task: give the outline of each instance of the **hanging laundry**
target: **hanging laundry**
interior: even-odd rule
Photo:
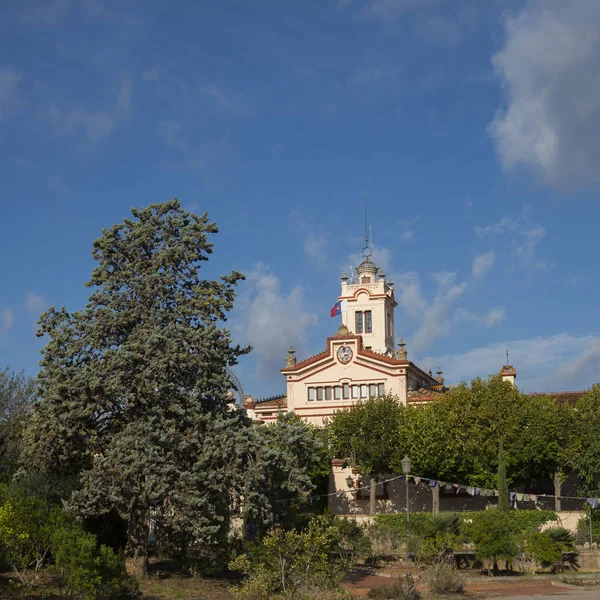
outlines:
[[[600,506],[600,499],[598,498],[587,498],[586,501],[591,507],[593,509],[598,508],[596,507]]]
[[[524,501],[524,494],[522,493],[517,493],[516,496],[517,501],[521,502]]]
[[[419,485],[421,481],[421,478],[419,477],[414,477],[414,483],[417,485]]]
[[[537,505],[538,500],[538,496],[533,494],[531,494],[530,497],[531,501],[535,502]]]
[[[474,488],[474,494],[475,496],[479,496],[481,493],[481,489],[479,488]]]
[[[467,487],[466,490],[468,495],[473,496],[475,495],[475,488],[471,487]]]
[[[430,480],[429,482],[429,486],[433,488],[439,487],[438,486],[438,484],[439,482],[435,480]]]
[[[524,498],[525,503],[530,501],[530,495],[528,494],[523,494]]]

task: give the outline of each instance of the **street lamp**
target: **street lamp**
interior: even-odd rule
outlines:
[[[405,456],[401,462],[403,474],[405,475],[406,502],[406,512],[407,532],[408,536],[410,526],[409,507],[409,498],[408,479],[408,475],[410,474],[412,462],[408,456]]]
[[[346,479],[346,483],[348,488],[353,488],[354,486],[354,479],[350,476],[349,475]]]

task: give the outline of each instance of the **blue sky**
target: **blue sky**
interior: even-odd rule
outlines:
[[[396,337],[405,337],[410,359],[427,368],[441,366],[450,384],[500,369],[507,347],[524,391],[583,389],[600,379],[600,350],[598,248],[600,156],[600,4],[596,0],[546,1],[342,0],[241,2],[62,0],[6,0],[0,4],[0,151],[1,205],[0,364],[36,374],[41,343],[34,335],[37,316],[51,304],[77,310],[86,304],[93,238],[128,215],[129,209],[177,196],[188,210],[206,211],[220,226],[207,278],[237,268],[248,275],[229,323],[236,340],[252,344],[256,350],[235,369],[247,393],[262,397],[284,391],[280,368],[291,343],[301,358],[318,352],[340,323],[328,314],[339,293],[339,276],[357,259],[362,247],[363,195],[367,193],[376,260],[395,280],[397,296]]]

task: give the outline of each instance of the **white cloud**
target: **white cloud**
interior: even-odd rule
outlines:
[[[506,242],[506,246],[521,263],[539,269],[548,267],[547,263],[537,258],[536,254],[538,245],[546,237],[546,231],[544,227],[532,221],[529,215],[529,209],[526,205],[519,215],[505,215],[497,222],[489,225],[476,227],[475,233],[481,240],[496,236],[502,236]]]
[[[131,118],[133,87],[133,82],[131,76],[127,74],[122,74],[116,106],[116,113],[122,118]]]
[[[419,217],[415,217],[411,219],[404,219],[399,221],[400,233],[400,239],[405,242],[411,241],[415,241],[415,235],[414,226],[417,221]]]
[[[187,144],[183,135],[183,127],[181,123],[176,121],[167,121],[159,124],[159,132],[169,147],[170,147],[183,152],[187,149]]]
[[[358,14],[359,18],[377,18],[385,21],[391,19],[403,16],[418,9],[422,9],[437,3],[437,0],[369,0],[366,5]]]
[[[489,252],[481,254],[475,256],[473,262],[472,275],[475,277],[480,277],[486,274],[492,267],[494,263],[495,259],[495,252]]]
[[[307,345],[307,329],[317,324],[317,315],[309,309],[310,303],[302,287],[294,285],[289,292],[282,291],[280,281],[264,263],[258,263],[247,276],[246,289],[240,296],[237,306],[238,316],[234,319],[233,328],[243,342],[253,346],[252,354],[257,360],[257,375],[266,379],[280,381],[281,377],[279,369],[284,367],[289,346],[293,345],[299,357],[305,356]]]
[[[456,311],[455,319],[461,321],[468,321],[476,323],[488,328],[496,325],[505,319],[506,315],[506,310],[502,307],[491,308],[485,315],[478,315],[461,308]]]
[[[424,362],[429,365],[441,365],[445,372],[447,383],[457,383],[461,381],[469,381],[476,377],[486,377],[490,374],[498,373],[506,361],[505,352],[509,349],[509,361],[517,370],[517,385],[526,392],[543,392],[576,389],[586,389],[600,380],[600,336],[590,336],[578,337],[563,333],[545,337],[535,337],[495,343],[485,347],[477,348],[461,354],[450,354],[434,357],[427,357]]]
[[[25,297],[25,306],[28,311],[35,314],[37,316],[47,308],[47,303],[43,296],[36,294],[32,291],[28,291]]]
[[[110,114],[103,112],[88,112],[87,110],[79,108],[74,108],[69,111],[65,118],[63,125],[63,131],[67,134],[72,134],[80,129],[84,130],[88,138],[93,142],[98,140],[111,134],[116,124],[116,119]]]
[[[13,310],[7,307],[0,306],[0,333],[5,333],[9,331],[12,327],[14,323],[15,319],[15,314]]]
[[[500,161],[505,171],[510,171],[518,165],[523,165],[539,175],[547,183],[554,186],[582,186],[600,183],[600,102],[600,3],[596,0],[580,0],[572,2],[561,0],[530,0],[518,15],[506,17],[506,41],[504,47],[494,55],[492,61],[506,91],[506,107],[498,112],[490,127]]]
[[[373,245],[372,250],[371,259],[373,263],[387,274],[390,274],[390,267],[394,253],[389,248]],[[344,270],[349,269],[351,265],[354,269],[364,260],[364,256],[360,253],[353,253],[349,258],[350,265],[347,267],[343,267]]]
[[[157,64],[150,69],[144,72],[143,75],[143,80],[148,81],[153,81],[158,79],[160,75],[160,69]]]
[[[456,283],[455,273],[449,272],[439,272],[432,275],[437,284],[436,295],[430,304],[422,295],[419,278],[416,273],[408,273],[401,276],[396,283],[397,300],[406,314],[418,324],[416,332],[412,335],[409,341],[409,350],[418,353],[428,349],[436,339],[446,337],[450,332],[452,321],[452,313],[467,287],[466,283]]]
[[[10,67],[0,67],[0,120],[11,114],[21,106],[23,101],[19,94],[18,88],[21,81],[22,77],[17,71]]]
[[[200,87],[200,94],[211,101],[220,112],[230,113],[239,115],[245,113],[245,107],[243,99],[240,95],[232,94],[226,92],[214,84],[206,84]]]
[[[290,228],[301,235],[303,249],[306,255],[320,265],[325,265],[328,257],[326,252],[327,240],[328,237],[324,229],[319,225],[306,221],[302,214],[298,209],[293,209],[290,214]]]

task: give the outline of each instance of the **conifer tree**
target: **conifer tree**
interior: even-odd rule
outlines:
[[[162,515],[171,529],[195,536],[198,541],[209,540],[226,530],[229,499],[242,485],[243,457],[236,443],[249,426],[242,413],[229,407],[227,395],[230,385],[226,370],[248,349],[232,344],[229,332],[222,325],[233,305],[236,285],[244,277],[235,271],[216,280],[202,279],[199,269],[213,251],[209,236],[219,231],[206,215],[197,216],[184,211],[176,199],[132,211],[133,217],[104,231],[93,245],[93,258],[98,262],[87,285],[93,290],[85,309],[70,313],[53,307],[41,316],[38,334],[49,339],[42,353],[39,381],[40,402],[36,405],[26,437],[26,468],[62,475],[79,474],[80,487],[69,500],[71,509],[85,515],[98,515],[116,509],[128,522],[126,556],[130,573],[144,576],[146,569],[148,531],[151,510]]]

